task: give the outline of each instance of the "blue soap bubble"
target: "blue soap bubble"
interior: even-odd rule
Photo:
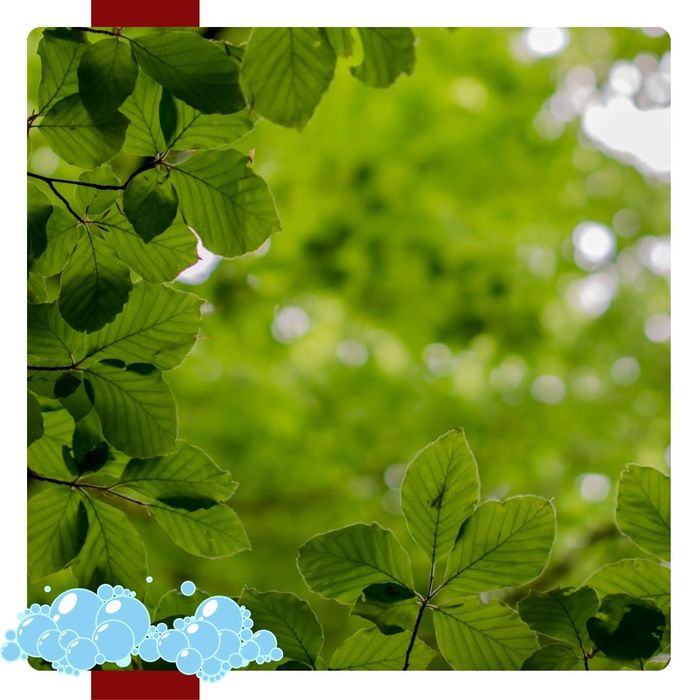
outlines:
[[[214,676],[220,673],[222,668],[222,662],[218,659],[213,657],[208,659],[204,660],[202,667],[202,671],[210,676]]]
[[[180,618],[178,618],[174,620],[173,626],[174,628],[179,630],[185,627],[185,623],[184,619]]]
[[[229,663],[232,669],[237,669],[242,667],[246,664],[244,660],[240,653],[233,653],[229,659]]]
[[[45,660],[50,662],[57,661],[65,656],[65,651],[60,642],[60,637],[61,633],[56,629],[42,633],[37,642],[38,654]]]
[[[7,642],[0,647],[0,654],[4,660],[12,662],[16,660],[20,657],[21,651],[19,646],[14,642]]]
[[[271,661],[280,661],[283,657],[283,650],[278,647],[276,647],[270,651],[270,657]]]
[[[41,606],[37,603],[35,603],[30,606],[30,612],[33,613],[39,613],[41,610]]]
[[[150,616],[147,609],[140,601],[130,597],[121,596],[110,599],[101,606],[96,616],[96,625],[111,620],[117,620],[123,623],[129,627],[133,635],[135,644],[140,643],[145,637],[148,631],[150,624]]]
[[[252,629],[252,628],[254,624],[253,620],[250,618],[246,618],[243,622],[242,624],[244,628],[248,629]]]
[[[215,657],[223,661],[228,660],[231,655],[240,651],[241,642],[237,634],[230,630],[224,630],[219,633],[219,646],[216,652]]]
[[[150,662],[156,661],[159,657],[158,644],[155,639],[146,639],[138,646],[138,654],[143,661]]]
[[[230,671],[231,669],[231,665],[228,661],[224,661],[222,664],[222,670],[225,671]]]
[[[66,659],[72,667],[80,671],[91,669],[95,665],[98,652],[97,646],[91,639],[79,637],[71,642],[68,646],[66,652]]]
[[[164,661],[174,662],[179,652],[188,647],[188,641],[186,637],[181,631],[172,630],[164,633],[158,641],[158,650],[161,657]]]
[[[105,663],[106,661],[105,657],[101,654],[98,653],[95,660],[96,665],[101,665]]]
[[[120,585],[116,585],[115,587],[114,585],[114,594],[115,596],[119,596],[123,595],[125,591],[124,587]]]
[[[202,657],[196,649],[183,649],[178,654],[175,661],[177,667],[180,672],[186,675],[194,675],[200,670],[202,663]]]
[[[203,620],[190,623],[185,627],[183,631],[188,641],[188,646],[195,649],[200,653],[202,658],[206,659],[215,655],[219,645],[219,636],[216,627],[210,623]]]
[[[131,652],[134,646],[134,636],[129,626],[120,620],[109,620],[98,625],[92,638],[96,645],[100,654],[104,656],[107,661],[115,662],[128,656]]]
[[[17,633],[17,641],[23,651],[30,656],[35,657],[40,656],[37,647],[38,639],[43,633],[56,628],[56,624],[49,618],[40,614],[34,614],[26,617],[20,624]]]
[[[93,633],[96,615],[103,602],[94,592],[81,588],[75,588],[62,593],[56,598],[51,606],[50,615],[59,630],[73,630],[81,637],[89,638]]]
[[[220,631],[227,629],[235,632],[239,632],[241,628],[243,619],[240,608],[236,602],[225,596],[213,596],[204,600],[197,608],[195,614],[195,618],[205,620],[213,625]]]
[[[63,649],[66,649],[70,642],[77,638],[78,636],[76,632],[72,630],[67,630],[60,633],[59,638],[59,643]]]
[[[277,646],[277,640],[274,634],[267,630],[260,630],[253,635],[253,639],[258,645],[260,652],[263,656],[270,654],[271,650]]]
[[[42,605],[41,604],[40,610],[43,615],[48,616],[50,615],[50,606],[46,604]]]
[[[114,590],[112,586],[108,584],[103,584],[98,587],[96,592],[99,598],[104,601],[109,600],[113,595],[113,590]]]
[[[196,592],[196,588],[195,584],[191,581],[187,580],[182,583],[180,587],[181,593],[186,596],[192,596]]]
[[[128,667],[131,663],[131,655],[128,655],[123,658],[116,661],[116,665],[122,668],[124,668]]]
[[[248,661],[252,661],[257,658],[260,652],[258,645],[254,641],[250,640],[242,644],[241,648],[240,653],[244,660]]]
[[[253,633],[250,629],[244,628],[240,633],[240,639],[243,641],[250,641],[253,637]]]
[[[161,622],[156,625],[156,631],[161,634],[164,634],[168,629],[166,624]]]
[[[8,641],[12,641],[16,639],[16,634],[15,630],[7,630],[5,633],[5,637]]]

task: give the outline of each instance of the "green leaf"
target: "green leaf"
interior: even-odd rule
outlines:
[[[198,589],[190,596],[186,596],[178,589],[173,589],[163,594],[156,607],[153,618],[154,622],[159,621],[171,620],[178,617],[185,617],[192,614],[195,609],[208,597],[208,594]]]
[[[36,397],[29,390],[27,393],[27,447],[43,436],[44,432],[44,427],[41,407]]]
[[[351,29],[346,27],[325,27],[322,30],[338,57],[349,57],[352,55],[354,42]]]
[[[205,114],[194,109],[185,103],[175,98],[168,92],[164,92],[160,106],[161,123],[165,133],[167,127],[166,139],[169,148],[176,150],[201,149],[217,148],[232,145],[253,129],[253,123],[244,111],[228,114]]]
[[[314,612],[307,602],[290,593],[284,592],[259,592],[254,589],[245,588],[239,602],[250,610],[257,627],[270,630],[276,636],[278,646],[283,650],[285,658],[300,662],[314,668],[322,648],[324,637],[322,628]]]
[[[92,410],[76,421],[76,425],[72,440],[72,450],[77,472],[80,474],[101,469],[112,457],[108,444],[104,438],[100,421],[96,411]],[[81,383],[81,390],[84,391],[84,383]]]
[[[371,87],[380,88],[388,87],[403,73],[408,75],[412,73],[415,60],[415,38],[411,29],[403,27],[399,28],[379,28],[359,27],[358,31],[362,41],[363,49],[363,60],[360,65],[351,69],[352,74]]]
[[[452,593],[467,594],[523,584],[537,577],[548,561],[555,530],[555,518],[553,506],[547,499],[535,496],[518,496],[502,501],[484,501],[463,524],[448,560],[443,587]]]
[[[38,46],[37,52],[41,59],[41,78],[38,91],[39,112],[43,113],[57,101],[78,91],[78,82],[77,71],[80,60],[88,45],[83,32],[71,29],[58,28],[44,30],[43,34]]]
[[[624,559],[618,562],[604,566],[596,571],[586,580],[585,585],[592,587],[603,595],[622,593],[654,602],[661,610],[668,614],[670,610],[671,573],[669,568],[656,562],[640,559]]]
[[[353,606],[350,614],[364,618],[372,622],[386,635],[395,634],[403,630],[412,628],[415,623],[418,610],[417,600],[414,593],[405,587],[390,583],[372,584],[366,587]]]
[[[57,102],[42,119],[38,126],[48,143],[61,158],[70,164],[87,167],[95,167],[115,156],[119,151],[124,141],[128,120],[118,111],[97,120],[90,115],[83,105],[78,95],[70,95]]]
[[[101,583],[119,584],[137,592],[144,590],[147,571],[146,553],[142,539],[125,514],[112,506],[85,496],[84,501],[88,514],[89,529],[86,540],[77,562],[72,568],[81,586],[95,590]]]
[[[82,225],[64,209],[54,207],[53,212],[48,219],[46,225],[47,244],[45,249],[37,259],[31,261],[30,268],[34,273],[45,276],[50,276],[59,273],[66,265],[78,241]]]
[[[133,90],[137,76],[138,69],[127,41],[116,37],[109,37],[90,45],[82,55],[78,68],[78,81],[80,97],[87,111],[97,120],[115,112]]]
[[[141,494],[158,499],[165,499],[186,497],[210,499],[216,501],[225,501],[233,495],[237,485],[229,473],[216,465],[202,450],[178,440],[178,450],[173,454],[146,460],[134,459],[129,461],[118,483],[119,486],[126,486]]]
[[[524,661],[522,666],[522,670],[571,670],[576,668],[583,669],[583,658],[579,655],[575,649],[569,646],[560,644],[553,644],[542,647]]]
[[[80,379],[77,372],[71,372],[63,375],[56,383],[54,391],[55,395],[59,398],[62,406],[67,409],[75,421],[81,421],[88,413],[92,412],[93,408],[92,398],[85,385]]]
[[[393,582],[412,590],[414,586],[411,565],[407,554],[391,531],[385,529],[375,523],[370,525],[360,523],[315,536],[299,548],[298,567],[309,588],[325,597],[337,599],[341,602],[352,603],[369,584]]]
[[[142,173],[132,179],[125,191],[123,200],[124,212],[134,229],[144,241],[148,242],[168,228],[172,223],[176,215],[178,204],[177,195],[166,173],[151,170]]]
[[[179,199],[180,208],[188,224],[196,230],[209,250],[227,257],[236,256],[258,248],[265,239],[280,228],[275,206],[268,188],[264,181],[249,169],[247,156],[233,150],[214,150],[195,155],[170,170]]]
[[[278,124],[290,127],[302,128],[309,120],[333,77],[336,59],[335,52],[320,29],[299,27],[283,28],[279,27],[265,28],[258,27],[252,30],[247,44],[241,69],[242,82],[250,105],[261,115]]]
[[[171,281],[182,271],[197,262],[197,241],[192,231],[186,225],[176,224],[147,243],[139,236],[125,217],[116,211],[110,213],[99,223],[108,229],[107,241],[116,255],[146,281],[155,283]]]
[[[57,299],[59,288],[54,278],[47,278],[29,271],[27,277],[27,297],[28,303],[38,304],[45,303],[51,303]]]
[[[67,487],[50,485],[30,498],[27,505],[27,558],[28,572],[33,580],[53,573],[68,565],[79,553],[86,538],[88,527],[86,509],[77,490]]]
[[[170,390],[159,372],[149,365],[130,365],[125,368],[102,362],[87,369],[84,374],[91,384],[94,394],[94,404],[102,423],[104,435],[113,446],[130,456],[147,457],[171,453],[176,449],[177,422],[174,399]]]
[[[537,648],[536,636],[511,608],[500,602],[492,602],[484,606],[478,598],[469,596],[459,605],[439,608],[435,611],[434,620],[437,643],[441,653],[452,668],[462,670],[500,670],[519,669],[525,659],[529,657]]]
[[[191,294],[183,293],[163,285],[153,285],[143,282],[134,285],[128,301],[115,320],[96,332],[88,336],[85,356],[81,364],[88,360],[91,364],[98,360],[115,358],[128,363],[143,362],[152,364],[162,369],[171,369],[179,365],[191,350],[199,330],[201,299]]]
[[[117,198],[118,190],[104,190],[82,186],[76,186],[76,193],[75,200],[81,212],[93,218],[113,205]],[[105,164],[95,169],[81,173],[78,179],[81,182],[104,185],[118,185],[119,181],[109,165]]]
[[[137,78],[133,92],[124,102],[120,110],[129,120],[123,147],[124,152],[142,156],[152,156],[166,151],[166,144],[161,128],[159,116],[159,107],[163,90],[161,86],[141,70]]]
[[[192,32],[164,30],[154,34],[146,35],[132,40],[135,56],[142,69],[174,95],[201,112],[208,113],[232,113],[244,108],[245,102],[238,84],[238,65],[235,59],[231,58],[217,45]]]
[[[616,510],[616,521],[619,529],[640,547],[666,561],[670,561],[670,478],[655,468],[630,465],[622,473],[618,487]]]
[[[48,199],[41,191],[31,184],[28,184],[27,191],[27,219],[28,247],[29,253],[32,257],[37,258],[43,254],[47,246],[47,236],[46,229],[47,223],[53,211],[53,207]]]
[[[64,457],[69,447],[74,427],[74,421],[68,412],[64,410],[43,412],[44,434],[27,449],[27,465],[30,470],[40,475],[52,478],[71,480],[75,475],[68,467]]]
[[[659,647],[664,633],[666,619],[663,613],[651,602],[623,594],[607,595],[602,601],[599,612],[587,622],[588,631],[593,642],[603,653],[610,658],[622,661],[638,661],[643,669],[643,661],[653,656]]]
[[[88,331],[95,331],[114,319],[127,301],[132,285],[129,268],[114,256],[112,249],[104,240],[94,224],[83,226],[83,231],[68,264],[63,272],[58,303],[61,314],[68,324],[77,330]]]
[[[436,562],[449,552],[462,524],[479,500],[479,478],[477,466],[462,429],[450,431],[431,443],[418,454],[408,466],[401,488],[401,506],[412,537],[427,555],[431,562]]]
[[[411,632],[404,632],[386,637],[376,628],[368,628],[360,630],[344,641],[332,656],[329,666],[331,670],[399,670],[403,669],[411,636]],[[416,670],[425,670],[436,654],[436,652],[416,637],[410,657],[410,668]]]
[[[214,505],[210,507],[193,510],[168,506],[162,503],[153,503],[148,506],[159,525],[163,528],[175,544],[190,554],[211,558],[217,558],[229,556],[250,548],[250,543],[241,521],[232,509],[224,505]]]
[[[591,646],[585,622],[598,611],[599,601],[595,591],[589,587],[576,588],[572,587],[564,587],[544,593],[533,590],[527,597],[519,602],[518,611],[521,619],[529,625],[531,629],[552,639],[563,642],[583,651],[590,651]]]
[[[27,342],[28,364],[46,367],[67,367],[75,365],[82,356],[85,348],[85,335],[76,331],[67,324],[59,312],[56,302],[49,304],[29,304],[27,308]]]

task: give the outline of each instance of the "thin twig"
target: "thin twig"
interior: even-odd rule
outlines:
[[[57,189],[52,181],[46,181],[49,187],[56,196],[60,199],[67,209],[79,222],[83,223],[83,218],[78,215],[73,209],[68,201]]]
[[[133,179],[141,173],[155,167],[160,163],[160,159],[154,159],[146,162],[129,175],[125,182],[119,185],[99,183],[87,182],[69,179],[51,177],[28,171],[27,176],[47,183],[52,188],[53,183],[67,184],[100,190],[119,191],[125,190]]]

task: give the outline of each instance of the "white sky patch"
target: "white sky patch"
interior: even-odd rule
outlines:
[[[670,323],[670,317],[666,314],[657,314],[647,318],[644,329],[645,335],[650,341],[658,343],[664,342],[670,339],[671,328]]]
[[[590,502],[599,502],[605,500],[610,493],[611,485],[609,477],[603,474],[595,473],[587,473],[581,475],[577,481],[579,492],[583,500]]]
[[[221,261],[222,257],[206,249],[199,236],[195,233],[197,240],[197,253],[199,258],[198,262],[186,269],[177,277],[177,281],[191,285],[196,285],[201,284],[207,280]]]
[[[271,331],[273,336],[278,342],[286,344],[290,343],[306,334],[312,325],[309,317],[305,310],[297,306],[285,306],[277,314],[272,324]]]
[[[592,270],[609,261],[614,255],[616,248],[616,243],[614,234],[608,227],[600,223],[587,221],[580,224],[574,229],[572,236],[575,248],[574,260],[581,269]]]
[[[561,52],[568,46],[570,38],[568,30],[560,27],[533,27],[527,29],[523,32],[522,41],[525,51],[530,55],[537,58],[553,56]]]

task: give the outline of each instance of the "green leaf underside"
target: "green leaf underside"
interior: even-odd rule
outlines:
[[[233,144],[253,129],[253,123],[244,111],[227,114],[205,114],[193,108],[184,102],[175,98],[170,93],[164,92],[160,106],[160,122],[169,148],[176,150],[201,149],[217,148]]]
[[[27,224],[28,246],[30,257],[37,258],[46,250],[48,240],[47,239],[46,227],[49,219],[53,211],[53,207],[47,197],[33,185],[29,183],[27,189]]]
[[[519,669],[525,659],[529,657],[537,648],[536,636],[518,616],[515,611],[503,603],[495,602],[483,605],[478,597],[469,596],[459,605],[437,609],[434,615],[435,632],[439,650],[452,668],[463,670],[498,670]]]
[[[116,37],[109,37],[91,44],[82,55],[78,68],[78,81],[80,97],[88,112],[97,120],[115,112],[134,88],[138,70],[133,58],[131,49],[126,41]]]
[[[62,275],[59,308],[64,319],[76,330],[95,331],[114,319],[127,301],[132,285],[129,268],[114,256],[112,249],[105,241],[94,225],[86,225],[83,229],[78,242]]]
[[[299,550],[298,567],[308,586],[323,596],[351,604],[369,584],[392,581],[413,590],[413,577],[410,562],[407,554],[391,531],[385,529],[375,524],[356,524],[340,529],[321,534],[307,541]]]
[[[124,141],[128,120],[119,112],[114,112],[98,120],[93,119],[83,105],[78,95],[69,95],[58,102],[50,109],[37,125],[54,151],[67,163],[87,167],[96,167],[116,155],[121,148]]]
[[[522,666],[522,670],[564,670],[583,669],[583,659],[574,648],[561,644],[553,644],[542,647],[524,661]]]
[[[372,584],[364,589],[363,593],[357,599],[351,611],[351,615],[359,616],[372,622],[386,635],[394,634],[403,630],[412,628],[415,623],[418,609],[418,604],[414,592],[392,583]]]
[[[477,466],[462,430],[454,430],[444,435],[421,451],[408,466],[401,489],[401,506],[411,535],[433,563],[448,553],[454,542],[460,527],[479,499],[479,479]]]
[[[385,637],[377,628],[368,628],[360,630],[344,641],[332,656],[329,666],[331,670],[401,670],[404,666],[406,653],[411,637],[411,632],[405,632]],[[417,637],[411,652],[409,669],[424,671],[437,653]]]
[[[29,446],[37,440],[41,438],[44,432],[43,418],[40,405],[37,399],[29,390],[27,393],[27,445]]]
[[[278,646],[283,649],[285,658],[303,663],[311,667],[315,666],[322,647],[324,638],[322,628],[314,612],[307,602],[290,593],[282,592],[261,592],[245,588],[239,602],[250,609],[259,628],[271,630],[277,638]]]
[[[248,101],[257,112],[274,122],[285,126],[301,128],[308,122],[333,77],[336,59],[334,50],[319,29],[302,27],[278,28],[255,28],[251,33],[246,49],[241,70],[242,78]]]
[[[670,610],[671,572],[669,568],[658,563],[642,559],[626,559],[607,565],[596,571],[586,580],[585,585],[592,587],[602,595],[609,595],[617,593],[622,593],[654,602],[659,608],[667,614]]]
[[[130,456],[145,457],[167,454],[176,450],[177,424],[174,399],[169,388],[158,371],[154,369],[146,373],[140,372],[142,365],[131,365],[123,368],[99,362],[83,372],[93,388],[95,408],[101,420],[105,436],[115,447]]]
[[[163,90],[161,86],[144,72],[140,71],[137,78],[133,92],[124,102],[120,110],[129,120],[123,147],[124,151],[135,155],[152,156],[165,151],[166,145],[160,124],[159,107]]]
[[[229,556],[250,548],[250,543],[242,523],[234,511],[224,504],[193,510],[172,507],[161,503],[153,503],[148,506],[156,520],[177,546],[193,555],[212,558]]]
[[[226,257],[236,256],[255,249],[270,235],[279,230],[279,222],[275,206],[268,188],[264,181],[248,168],[248,157],[234,150],[215,150],[201,153],[172,168],[171,176],[178,195],[180,209],[189,225],[195,229],[208,249]]]
[[[144,241],[148,242],[164,231],[172,224],[177,212],[177,196],[165,173],[152,170],[140,174],[131,181],[125,191],[123,200],[124,212],[134,229]]]
[[[55,572],[68,565],[79,553],[87,535],[87,514],[81,498],[76,490],[57,486],[47,486],[45,489],[31,497],[28,502],[27,520],[28,524],[27,540],[28,570],[34,580]]]
[[[66,265],[79,238],[82,225],[63,208],[54,207],[53,211],[46,224],[46,235],[47,241],[45,250],[39,257],[31,261],[30,268],[35,273],[46,276],[54,275],[60,272]]]
[[[235,60],[229,57],[215,44],[192,32],[164,30],[154,34],[132,39],[135,56],[142,69],[174,95],[203,113],[232,113],[245,107],[245,102],[238,86],[238,66]]]
[[[462,526],[448,560],[443,587],[451,593],[467,594],[523,584],[535,578],[542,571],[548,560],[555,532],[555,521],[554,510],[549,500],[536,496],[518,496],[502,501],[484,501]]]
[[[545,593],[531,591],[528,597],[519,602],[518,611],[521,619],[529,625],[531,629],[552,639],[563,642],[581,651],[590,651],[591,645],[585,622],[598,611],[599,601],[595,591],[589,587],[576,588],[568,587],[556,589]]]
[[[158,499],[188,497],[210,499],[216,501],[225,501],[234,494],[237,484],[232,479],[230,473],[221,469],[200,449],[179,441],[177,452],[170,455],[145,460],[133,459],[128,462],[119,480],[118,486],[125,486],[141,494]]]
[[[622,473],[618,488],[616,511],[616,521],[620,530],[642,548],[666,561],[670,561],[670,478],[655,468],[630,465]]]
[[[143,362],[152,364],[162,369],[171,369],[179,365],[191,350],[199,330],[201,299],[191,294],[183,293],[165,285],[153,285],[143,282],[135,285],[124,308],[114,321],[87,337],[85,359],[93,363],[98,360],[113,358],[122,360],[128,364]]]
[[[43,113],[57,101],[78,91],[78,84],[77,71],[81,57],[88,45],[85,40],[84,33],[76,30],[58,28],[44,30],[43,34],[38,46],[37,52],[41,59],[41,78],[38,91],[39,112]]]
[[[72,366],[83,356],[85,345],[85,335],[76,331],[65,322],[58,309],[56,302],[49,304],[28,304],[27,319],[27,347],[29,364],[47,367],[62,366]]]
[[[102,190],[78,185],[75,189],[75,200],[81,213],[85,214],[92,218],[101,213],[113,205],[117,198],[117,190]],[[109,165],[105,164],[95,169],[81,173],[78,179],[82,182],[105,185],[118,185],[119,181]]]
[[[144,590],[147,571],[146,553],[142,539],[125,514],[111,505],[84,496],[84,501],[88,514],[89,529],[85,543],[73,570],[81,585],[95,590],[101,583],[119,584],[138,592]]]
[[[126,218],[118,212],[111,212],[99,223],[108,229],[107,241],[120,260],[128,265],[145,280],[152,283],[171,281],[182,271],[197,262],[196,238],[190,229],[182,224],[176,224],[147,243],[138,235]]]
[[[642,661],[651,657],[659,649],[665,626],[665,616],[653,603],[623,594],[613,594],[605,597],[601,603],[600,609],[597,615],[588,620],[587,625],[590,637],[598,649],[610,658],[622,661]]]
[[[411,74],[415,60],[415,38],[411,29],[407,28],[377,28],[361,27],[357,29],[362,41],[363,49],[363,60],[360,65],[351,69],[352,74],[371,87],[383,88],[390,86],[402,73]]]
[[[27,453],[27,463],[30,470],[45,477],[70,480],[75,476],[66,465],[63,455],[64,446],[69,445],[74,427],[74,421],[68,412],[64,410],[43,412],[44,434],[29,447]]]

